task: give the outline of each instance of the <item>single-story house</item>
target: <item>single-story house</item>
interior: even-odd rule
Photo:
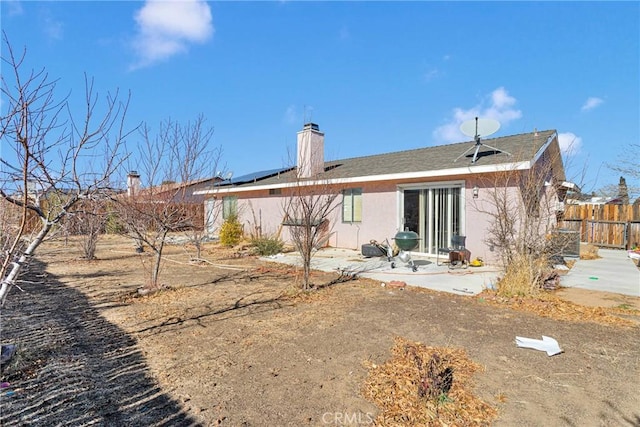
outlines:
[[[528,207],[523,215],[548,216],[554,223],[565,194],[562,183],[566,182],[556,130],[548,130],[482,140],[478,138],[472,141],[331,161],[324,160],[324,135],[317,124],[307,123],[298,134],[297,166],[262,171],[224,181],[195,193],[208,196],[205,211],[222,210],[222,215],[217,215],[218,224],[208,224],[214,230],[229,214],[236,213],[242,223],[269,233],[279,233],[285,242],[289,237],[283,207],[293,188],[328,189],[341,195],[335,199],[339,205],[330,219],[327,246],[356,249],[373,240],[380,242],[394,237],[398,231],[411,230],[417,232],[421,240],[415,252],[435,256],[439,248],[449,246],[453,235],[466,235],[466,247],[474,257],[493,259],[495,254],[485,238],[495,212],[494,195],[498,189],[516,200],[524,200]],[[522,185],[525,181],[536,185]]]

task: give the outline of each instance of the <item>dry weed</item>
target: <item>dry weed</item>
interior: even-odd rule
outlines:
[[[551,293],[541,292],[534,296],[513,296],[507,297],[500,295],[494,291],[486,290],[479,294],[476,298],[480,301],[502,306],[508,306],[519,311],[531,312],[543,317],[551,318],[557,320],[579,322],[590,322],[615,326],[637,327],[640,322],[621,317],[616,314],[629,315],[634,315],[634,310],[622,310],[615,308],[591,307],[580,305],[563,299]]]
[[[547,261],[543,259],[524,255],[517,255],[507,267],[503,276],[498,283],[498,295],[503,297],[524,296],[536,295],[540,292],[542,282],[545,278],[546,274],[550,272]]]
[[[464,349],[441,347],[431,347],[397,337],[392,352],[392,358],[381,366],[366,362],[369,373],[363,389],[364,396],[375,403],[381,410],[375,421],[376,426],[449,426],[454,425],[477,426],[489,425],[497,416],[497,410],[474,395],[472,378],[475,373],[482,370],[482,366],[470,360]],[[426,392],[430,386],[433,390],[435,384],[439,384],[435,393]],[[449,375],[442,376],[442,372]]]
[[[599,254],[598,253],[598,247],[590,244],[581,244],[580,247],[580,259],[587,260],[591,260],[600,258]]]

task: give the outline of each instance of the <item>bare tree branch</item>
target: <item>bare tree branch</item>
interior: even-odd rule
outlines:
[[[160,287],[159,276],[161,268],[163,252],[169,233],[183,231],[201,243],[204,221],[200,212],[204,211],[203,197],[193,197],[192,186],[197,180],[210,177],[212,161],[217,164],[221,151],[210,147],[214,129],[206,127],[204,116],[199,116],[196,121],[182,125],[169,119],[162,122],[155,134],[145,122],[140,129],[141,140],[139,161],[140,170],[143,181],[141,190],[128,196],[122,195],[116,198],[118,214],[127,233],[140,244],[144,244],[153,251],[155,256],[149,279],[145,285],[147,289],[156,289]]]
[[[110,189],[110,178],[127,157],[127,153],[123,150],[125,138],[129,135],[124,129],[124,119],[129,101],[120,102],[117,97],[107,97],[105,115],[96,119],[95,108],[99,99],[94,93],[92,81],[85,79],[86,110],[82,122],[76,122],[66,96],[57,102],[56,81],[51,81],[45,71],[23,73],[23,67],[26,51],[16,57],[7,37],[3,34],[3,41],[7,47],[7,56],[1,59],[10,72],[2,75],[2,93],[6,101],[7,112],[0,120],[0,139],[5,150],[0,154],[0,199],[3,209],[19,209],[20,226],[4,228],[14,230],[13,242],[2,255],[0,298],[3,304],[11,287],[15,285],[23,268],[39,246],[62,219],[72,214],[81,200],[104,196]],[[90,162],[85,161],[98,149],[104,147],[110,154],[110,158],[99,169],[98,173],[90,172]],[[39,224],[28,237],[26,226],[32,216],[39,218]],[[26,245],[18,244],[26,240]]]

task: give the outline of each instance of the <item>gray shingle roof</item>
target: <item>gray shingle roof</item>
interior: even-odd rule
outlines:
[[[382,154],[324,162],[326,171],[322,176],[315,177],[315,180],[343,178],[370,177],[400,173],[424,172],[460,168],[468,166],[481,166],[496,165],[531,160],[540,149],[556,131],[550,130],[528,133],[482,140],[482,143],[502,151],[498,152],[484,146],[480,146],[476,163],[471,163],[475,150],[475,142],[471,141]],[[261,186],[270,186],[295,181],[295,171],[284,169],[282,173],[245,183],[239,183],[234,187]],[[468,150],[470,150],[466,155],[456,159]]]

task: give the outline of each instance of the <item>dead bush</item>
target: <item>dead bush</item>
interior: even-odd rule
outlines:
[[[525,254],[518,254],[512,258],[512,262],[506,266],[504,276],[498,281],[497,294],[504,297],[536,295],[543,289],[543,284],[546,279],[552,272],[546,257],[535,257]]]
[[[369,373],[363,389],[363,395],[381,409],[374,423],[378,426],[419,426],[432,427],[448,425],[455,426],[489,425],[497,415],[496,409],[484,402],[472,393],[474,373],[482,370],[481,366],[470,359],[464,349],[443,347],[432,347],[397,337],[392,352],[392,358],[382,365],[366,363]]]
[[[580,259],[587,260],[591,260],[600,258],[598,252],[598,247],[590,244],[581,244],[580,247]]]

